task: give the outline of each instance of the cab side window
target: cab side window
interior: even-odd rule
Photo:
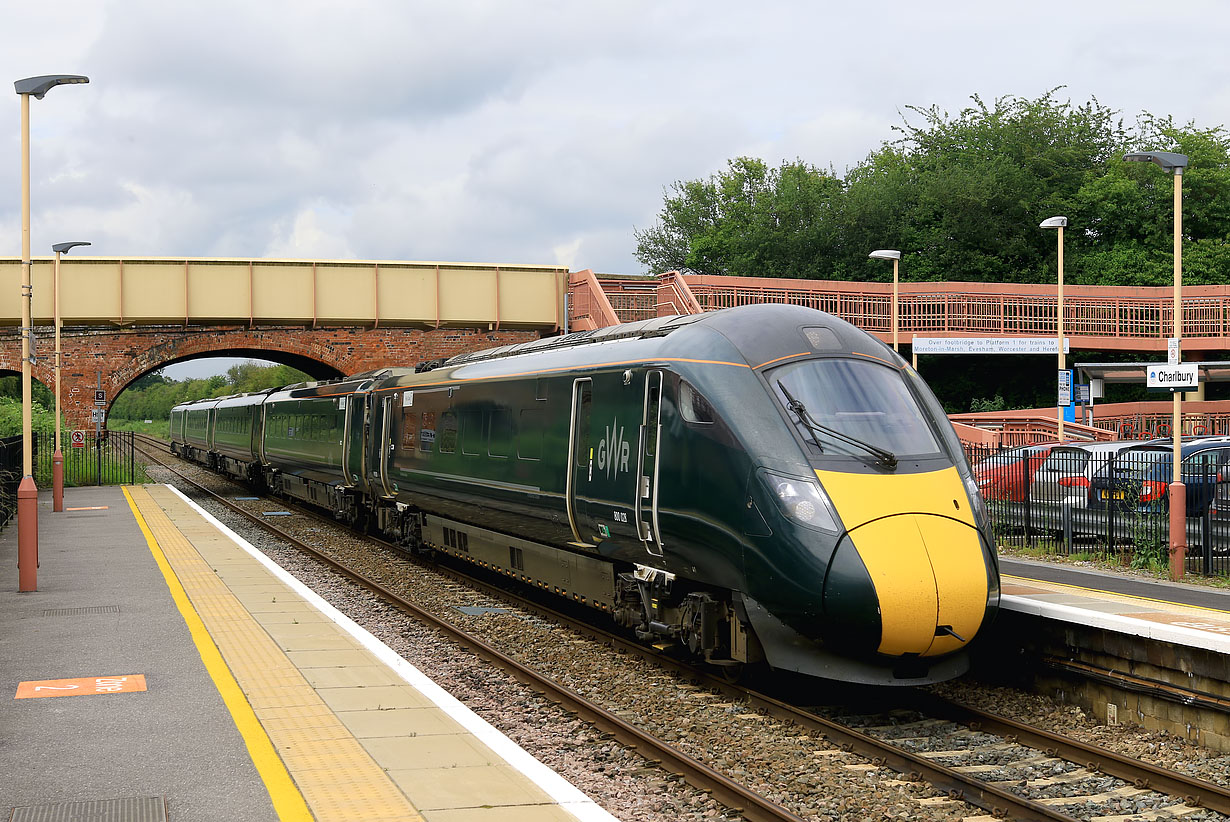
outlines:
[[[680,381],[679,407],[680,413],[684,420],[693,424],[703,425],[712,424],[715,420],[715,415],[711,405],[695,388],[685,381]]]

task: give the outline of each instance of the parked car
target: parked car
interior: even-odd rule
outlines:
[[[1173,452],[1171,447],[1151,444],[1124,449],[1102,470],[1091,479],[1089,505],[1092,509],[1160,513],[1169,511],[1168,489],[1173,477]],[[1181,479],[1186,487],[1186,509],[1188,517],[1203,516],[1217,499],[1230,502],[1230,443],[1222,438],[1216,438],[1181,444]]]
[[[1087,508],[1092,478],[1123,450],[1141,444],[1137,441],[1116,441],[1063,445],[1054,447],[1047,458],[1034,474],[1030,486],[1030,499],[1036,503],[1057,505],[1067,503],[1076,508]]]
[[[985,500],[1023,502],[1027,498],[1032,478],[1057,443],[1046,443],[1024,446],[993,454],[973,466],[974,478]]]

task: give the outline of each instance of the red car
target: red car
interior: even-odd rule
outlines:
[[[974,478],[985,500],[1023,502],[1028,498],[1030,486],[1034,475],[1058,443],[1047,443],[1019,447],[998,453],[984,459],[973,466]]]

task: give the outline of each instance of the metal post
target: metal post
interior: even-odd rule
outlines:
[[[893,258],[893,295],[892,318],[892,326],[893,346],[895,352],[899,350],[899,281],[899,258]]]
[[[1058,353],[1059,371],[1063,372],[1066,368],[1066,359],[1064,349],[1064,311],[1063,288],[1064,252],[1063,236],[1064,232],[1064,225],[1057,226],[1058,234],[1058,278],[1057,299]],[[1062,443],[1064,438],[1064,420],[1065,412],[1064,408],[1058,407],[1057,440]],[[1076,386],[1069,381],[1070,391],[1074,390]]]
[[[55,438],[53,460],[53,512],[63,512],[63,454],[61,448],[61,326],[59,304],[59,269],[61,252],[57,250],[55,254],[53,272],[53,304],[55,341],[54,366],[55,388]]]
[[[33,447],[31,434],[32,411],[30,347],[32,289],[30,239],[29,94],[20,94],[21,145],[22,299],[21,355],[22,359],[22,420],[23,476],[18,489],[18,544],[19,592],[37,591],[38,544],[37,503],[37,489],[32,474]]]
[[[96,414],[95,423],[95,440],[96,466],[96,485],[102,485],[101,478],[101,448],[102,444],[101,437],[101,420],[100,415]],[[97,389],[101,391],[101,371],[97,371]]]
[[[1173,464],[1172,483],[1169,490],[1171,514],[1170,518],[1171,578],[1178,581],[1185,572],[1186,547],[1186,508],[1185,487],[1181,480],[1181,445],[1182,435],[1181,412],[1181,392],[1175,391],[1173,395],[1172,424],[1173,450]],[[1180,341],[1179,361],[1181,362],[1182,314],[1181,291],[1182,273],[1181,252],[1182,208],[1181,195],[1182,167],[1175,167],[1174,174],[1173,294],[1174,337]]]

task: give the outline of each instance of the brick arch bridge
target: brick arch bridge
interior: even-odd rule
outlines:
[[[63,355],[61,403],[67,427],[88,427],[99,373],[108,402],[104,411],[127,386],[143,375],[173,363],[204,356],[232,356],[257,358],[288,364],[321,379],[392,366],[407,366],[484,348],[538,339],[540,332],[523,330],[482,331],[473,329],[360,328],[356,327],[321,328],[222,326],[162,327],[101,330],[93,328],[63,328],[60,336]],[[37,329],[36,362],[31,375],[49,388],[54,388],[54,338],[49,329]],[[0,335],[0,376],[21,371],[19,338],[12,331]]]

